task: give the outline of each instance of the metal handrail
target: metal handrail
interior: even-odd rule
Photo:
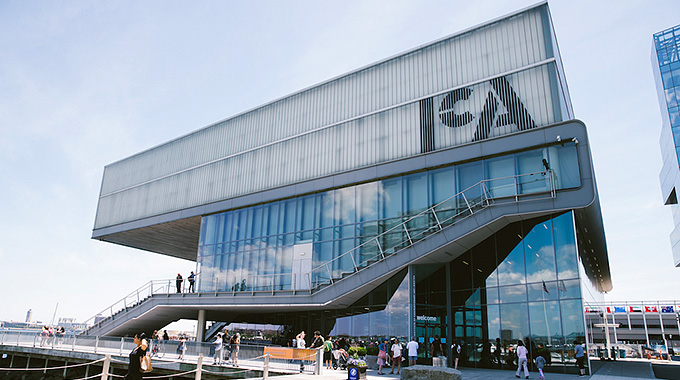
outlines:
[[[368,266],[371,261],[377,262],[385,259],[389,251],[393,250],[392,254],[411,245],[428,235],[442,231],[444,227],[457,219],[462,220],[473,214],[477,210],[483,209],[502,199],[509,199],[514,202],[519,202],[520,197],[548,193],[552,199],[556,194],[555,173],[551,170],[482,180],[415,215],[409,217],[397,225],[373,237],[342,254],[313,268],[309,273],[286,273],[249,275],[239,280],[247,280],[246,289],[235,289],[218,291],[220,278],[213,277],[213,290],[201,293],[244,293],[287,291],[297,292],[307,290],[307,295],[320,285],[333,283],[344,275],[351,275]],[[84,322],[86,324],[109,311],[111,313],[101,321],[109,319],[122,310],[135,306],[155,294],[172,294],[174,279],[150,281]],[[377,248],[374,255],[358,262],[355,256],[358,251],[368,246],[373,243]],[[391,247],[383,246],[380,241],[391,234],[402,234],[402,229],[407,238],[399,241]],[[537,191],[524,192],[519,189],[531,183],[544,182],[548,179],[548,188]],[[433,223],[429,223],[421,228],[413,228],[409,231],[409,224],[424,216],[429,219],[431,214]],[[452,209],[436,210],[462,197],[463,207],[455,205]],[[334,263],[339,269],[341,260],[346,260],[348,255],[351,259],[352,267],[333,270]],[[295,289],[298,281],[309,283],[310,289]],[[479,195],[469,199],[465,194],[475,190],[479,187]],[[275,283],[274,279],[290,277],[290,281]],[[493,185],[494,182],[501,182],[511,179],[512,183],[501,185]],[[531,181],[521,181],[522,177],[534,177],[538,178]],[[127,300],[131,298],[136,299],[129,307]],[[452,215],[437,215],[441,213],[454,211]],[[326,272],[329,278],[322,277],[321,272]],[[513,191],[503,194],[508,189],[513,189]],[[139,297],[148,291],[148,296]],[[337,277],[332,274],[339,271]],[[117,308],[121,303],[121,308]]]

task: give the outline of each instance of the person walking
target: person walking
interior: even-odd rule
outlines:
[[[496,366],[500,368],[501,366],[501,361],[502,351],[501,342],[500,338],[496,338],[495,342],[494,359]]]
[[[146,337],[144,333],[139,333],[135,335],[133,341],[136,347],[130,352],[129,357],[128,371],[124,378],[127,380],[142,380],[141,361],[146,355],[147,348]]]
[[[545,379],[543,371],[544,368],[546,363],[546,359],[542,356],[537,356],[535,361],[536,367],[539,373],[539,378],[540,380],[544,380]]]
[[[221,332],[216,335],[214,342],[213,340],[214,350],[213,361],[213,365],[221,365],[222,363],[222,354],[223,344]]]
[[[163,335],[163,348],[165,348],[165,343],[170,339],[168,334],[167,331],[168,330],[164,330]]]
[[[518,360],[518,364],[516,373],[515,377],[520,378],[520,370],[523,368],[526,380],[529,378],[529,373],[527,365],[527,357],[528,351],[524,344],[522,340],[518,340],[516,353]]]
[[[189,292],[195,292],[195,277],[196,277],[193,271],[190,272],[192,273],[188,276],[189,286]]]
[[[179,354],[178,359],[180,360],[184,360],[185,353],[187,349],[187,344],[186,339],[183,335],[180,340],[180,343],[178,347]]]
[[[574,344],[574,349],[575,353],[574,355],[578,365],[579,369],[579,376],[585,376],[585,368],[584,364],[585,360],[585,354],[583,346],[577,341],[575,339]]]
[[[378,356],[377,363],[379,366],[378,373],[379,375],[383,375],[382,369],[387,363],[388,359],[387,348],[387,344],[388,340],[387,339],[383,339],[382,344],[381,342],[378,346],[379,351]]]
[[[235,367],[238,367],[238,355],[240,348],[240,333],[235,333],[230,342],[231,343],[232,357],[232,362]]]
[[[301,349],[305,349],[306,347],[306,343],[304,339],[305,335],[305,331],[301,331],[295,338],[296,342],[296,348]],[[300,363],[300,373],[303,373],[304,369],[304,362],[301,358]]]
[[[222,333],[222,345],[223,343],[222,351],[222,355],[221,359],[222,363],[227,363],[230,359],[230,338],[228,334],[228,330],[225,328]]]
[[[408,352],[409,362],[409,366],[412,366],[416,364],[417,357],[418,353],[419,344],[415,341],[415,337],[411,337],[411,339],[406,348]]]
[[[451,346],[451,352],[454,365],[454,369],[457,369],[458,364],[460,359],[461,349],[461,345],[457,344],[455,340]]]
[[[327,369],[332,369],[332,352],[334,348],[331,336],[328,336],[324,343],[324,354],[323,354]]]
[[[180,273],[179,272],[176,278],[176,293],[181,293],[181,290],[183,279]]]
[[[390,374],[392,374],[396,366],[397,369],[396,374],[400,373],[402,357],[402,347],[397,338],[395,338],[394,343],[393,343],[391,348],[392,354],[392,365]]]
[[[440,357],[442,356],[443,350],[442,344],[439,335],[435,335],[434,339],[431,344],[431,353],[433,360],[433,365],[435,365],[435,358],[439,359],[441,361]]]
[[[321,335],[320,331],[316,330],[318,331],[314,331],[314,338],[310,348],[314,348],[317,349],[322,348],[324,343],[324,339]]]

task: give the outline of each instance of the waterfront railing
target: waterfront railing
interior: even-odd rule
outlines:
[[[223,373],[235,374],[235,371],[276,371],[282,373],[294,373],[302,370],[306,373],[320,374],[322,368],[322,350],[275,347],[276,355],[271,355],[267,345],[239,344],[237,361],[235,361],[233,351],[223,347],[225,355],[218,357],[218,363],[213,364],[215,351],[214,343],[186,341],[186,350],[180,355],[181,340],[150,340],[148,350],[154,366],[166,364],[181,363],[197,364],[202,361],[203,372],[218,374]],[[47,354],[57,356],[67,356],[67,352],[87,353],[110,356],[112,360],[127,364],[127,356],[136,346],[132,338],[96,336],[82,336],[70,335],[62,338],[41,336],[40,332],[33,333],[6,331],[0,331],[0,346],[26,347],[45,350]],[[288,352],[282,356],[281,352]]]

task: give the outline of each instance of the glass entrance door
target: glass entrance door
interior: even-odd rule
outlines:
[[[447,348],[446,333],[446,323],[441,321],[441,317],[417,316],[416,325],[416,340],[419,344],[418,357],[418,364],[432,364],[432,342],[436,339],[437,335],[441,341],[444,348],[444,355],[447,355],[446,346]]]

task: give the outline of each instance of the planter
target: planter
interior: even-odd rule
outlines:
[[[366,372],[368,368],[369,367],[361,367],[351,366],[352,365],[348,366],[348,380],[366,380]]]
[[[370,369],[378,369],[377,361],[378,357],[377,355],[366,355],[365,360],[367,364]]]

